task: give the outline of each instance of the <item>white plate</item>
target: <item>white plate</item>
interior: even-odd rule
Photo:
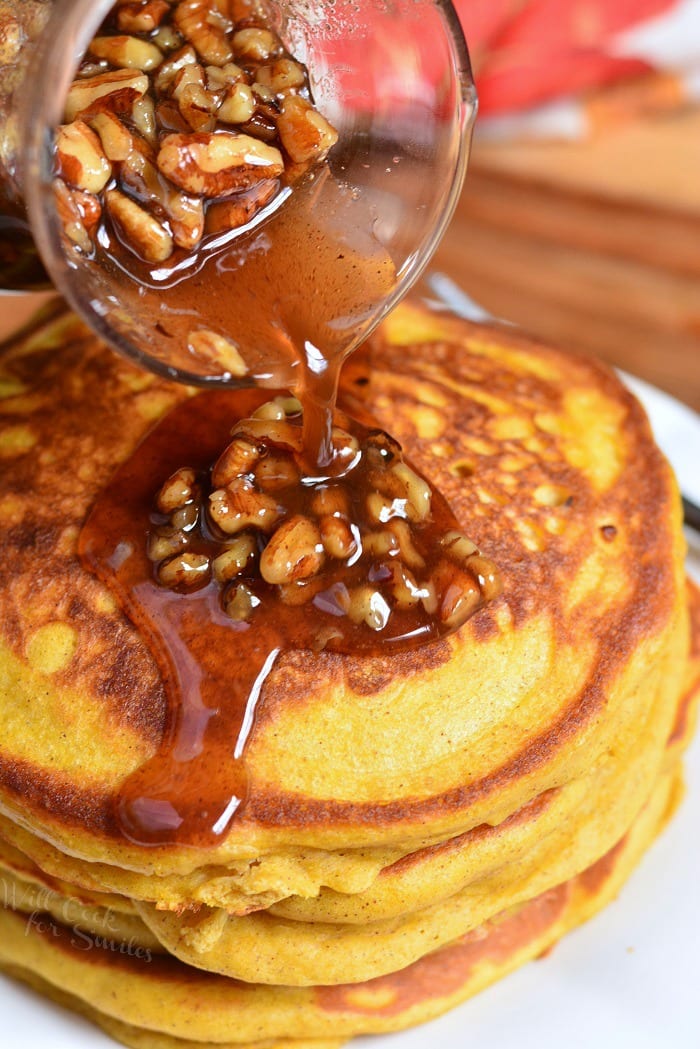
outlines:
[[[688,794],[679,813],[629,881],[618,900],[585,926],[566,937],[547,958],[528,965],[439,1020],[397,1035],[355,1039],[353,1049],[464,1049],[468,1046],[507,1049],[568,1049],[697,1049],[700,1044],[700,1015],[697,954],[700,943],[700,736],[691,748],[687,763]],[[112,1049],[116,1044],[87,1022],[56,1007],[17,984],[0,977],[0,1015],[2,1019],[2,1045],[16,1049]],[[700,458],[700,422],[697,415],[645,383],[636,389],[653,420],[664,416],[664,449],[681,476],[697,478]],[[689,570],[700,582],[700,543],[689,555]]]
[[[634,376],[620,371],[623,380],[644,405],[655,433],[658,444],[673,466],[685,496],[700,508],[700,416],[688,406],[680,402],[665,392]]]

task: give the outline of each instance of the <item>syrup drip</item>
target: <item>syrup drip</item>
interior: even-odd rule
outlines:
[[[131,256],[106,226],[102,231],[100,248],[105,268],[118,288],[120,313],[150,321],[138,335],[151,355],[185,371],[220,374],[222,369],[191,350],[188,339],[203,327],[225,337],[236,346],[249,367],[245,382],[275,389],[292,388],[305,406],[305,443],[309,467],[331,464],[330,431],[340,369],[345,358],[360,343],[395,292],[398,280],[395,263],[377,236],[378,209],[369,196],[356,196],[325,167],[311,172],[270,207],[269,212],[233,233],[205,241],[193,255],[155,268]]]

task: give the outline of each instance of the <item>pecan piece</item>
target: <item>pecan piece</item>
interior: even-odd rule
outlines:
[[[170,9],[170,4],[163,0],[149,0],[145,3],[135,2],[120,4],[117,14],[117,25],[124,33],[149,33],[158,28]]]
[[[266,533],[270,533],[284,512],[275,499],[257,490],[250,480],[240,476],[225,488],[216,490],[209,496],[209,514],[212,521],[224,534],[235,535],[250,528]]]
[[[176,102],[170,99],[167,99],[157,104],[156,109],[156,116],[159,128],[161,134],[174,133],[189,133],[191,129],[185,120]]]
[[[260,571],[264,580],[271,584],[286,584],[310,578],[318,574],[323,566],[325,558],[321,535],[318,527],[311,519],[301,515],[296,515],[282,524],[275,531],[260,558]]]
[[[104,152],[111,162],[122,162],[126,160],[133,149],[134,139],[131,133],[117,116],[106,109],[92,116],[89,121],[90,126],[99,136]]]
[[[226,448],[217,461],[212,471],[212,484],[216,487],[223,487],[230,483],[243,474],[250,474],[260,459],[262,450],[259,445],[244,438],[239,438],[233,440]]]
[[[134,124],[137,129],[152,148],[156,148],[158,141],[158,129],[155,111],[155,106],[152,98],[146,96],[134,104],[132,111],[132,119]]]
[[[61,224],[66,240],[86,254],[90,253],[94,246],[85,224],[85,217],[78,204],[75,193],[71,191],[61,179],[55,178],[52,187],[56,212]]]
[[[176,191],[171,190],[164,196],[164,205],[167,212],[174,239],[177,246],[191,251],[198,245],[204,233],[204,208],[201,200]]]
[[[255,80],[257,84],[271,89],[274,94],[278,94],[306,86],[306,75],[303,67],[293,59],[287,58],[281,58],[271,64],[260,67],[255,74]]]
[[[99,59],[104,60],[116,68],[146,71],[153,70],[163,62],[163,55],[159,48],[148,42],[132,36],[124,35],[114,35],[94,38],[90,45],[89,52]]]
[[[190,65],[197,65],[197,54],[191,46],[184,46],[172,54],[159,68],[155,78],[155,88],[158,93],[163,94],[171,87],[180,71]]]
[[[477,580],[471,574],[456,566],[441,560],[434,571],[431,581],[437,596],[438,604],[437,613],[440,619],[448,628],[455,629],[462,625],[483,605],[483,597]]]
[[[248,372],[248,367],[236,346],[228,338],[206,329],[190,332],[188,339],[189,347],[194,355],[204,360],[217,368],[222,369],[231,376],[239,378],[245,376]]]
[[[248,122],[253,117],[256,107],[256,100],[253,90],[249,85],[239,82],[228,89],[217,114],[219,120],[228,124],[240,124]]]
[[[200,56],[209,64],[221,66],[231,61],[233,54],[226,32],[232,26],[208,0],[182,0],[174,11],[174,22],[177,28],[194,47]]]
[[[145,143],[134,137],[133,148],[121,168],[121,182],[137,197],[148,204],[161,217],[168,216],[175,245],[190,250],[194,249],[201,239],[204,231],[204,208],[200,198],[188,196],[176,189],[160,175],[156,166],[150,158]]]
[[[91,114],[105,108],[120,113],[130,112],[135,102],[144,96],[148,90],[149,80],[145,74],[130,70],[118,70],[104,73],[90,78],[74,81],[69,91],[65,108],[65,120],[70,123],[80,114]]]
[[[205,228],[208,235],[216,234],[239,228],[252,220],[277,194],[279,190],[279,180],[267,180],[257,184],[247,191],[223,201],[210,205],[206,213]]]
[[[278,131],[284,148],[294,163],[299,164],[322,161],[338,139],[338,131],[307,101],[298,95],[288,95],[283,101],[278,121]]]
[[[253,536],[244,533],[234,539],[226,549],[212,563],[213,574],[219,584],[225,583],[240,575],[249,569],[257,553],[257,544]]]
[[[209,559],[205,555],[189,552],[176,555],[160,564],[157,574],[159,583],[167,588],[183,592],[199,589],[207,584],[210,578],[211,570]]]
[[[110,190],[105,195],[106,208],[115,227],[120,236],[129,248],[149,263],[158,263],[166,261],[174,250],[173,237],[155,218],[124,194],[117,190]]]
[[[213,133],[173,134],[163,140],[157,161],[160,171],[175,184],[190,194],[208,197],[222,197],[247,189],[260,180],[280,177],[284,169],[283,159],[279,150],[247,135],[230,132]]]
[[[72,195],[74,202],[77,207],[84,226],[91,238],[96,236],[98,228],[102,215],[102,206],[98,197],[92,193],[75,190]]]
[[[152,42],[158,46],[164,53],[173,52],[182,47],[184,43],[183,37],[172,25],[166,24],[158,27],[153,33],[151,37]]]
[[[84,191],[95,194],[102,191],[111,177],[112,167],[104,152],[99,138],[89,126],[81,120],[59,128],[56,138],[57,173],[71,186]]]
[[[222,91],[241,81],[245,81],[246,75],[242,69],[233,63],[228,63],[222,67],[212,66],[206,66],[207,88],[211,91]]]
[[[276,35],[269,30],[258,27],[242,28],[233,36],[233,45],[236,57],[257,61],[265,61],[278,54],[282,50],[280,41]]]
[[[217,98],[205,90],[202,83],[192,82],[177,88],[173,93],[173,97],[177,98],[178,104],[182,117],[194,132],[212,132],[216,125],[215,111],[217,104]]]
[[[169,514],[182,507],[193,500],[195,494],[196,474],[192,468],[183,467],[175,471],[162,486],[156,498],[156,504],[159,511],[164,514]]]

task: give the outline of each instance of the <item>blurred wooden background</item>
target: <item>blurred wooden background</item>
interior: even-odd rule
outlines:
[[[584,143],[535,143],[493,144],[477,141],[465,189],[452,225],[432,267],[445,271],[488,310],[558,344],[595,354],[644,378],[700,410],[700,111],[622,125]]]

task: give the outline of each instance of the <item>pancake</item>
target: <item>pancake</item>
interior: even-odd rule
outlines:
[[[678,800],[677,769],[662,776],[647,804],[625,837],[597,863],[574,878],[485,925],[400,972],[371,981],[330,988],[303,989],[256,987],[198,972],[168,957],[139,958],[100,949],[86,951],[84,944],[89,935],[48,919],[28,922],[25,916],[7,909],[0,910],[0,968],[89,1017],[124,1044],[143,1049],[209,1049],[234,1046],[238,1049],[329,1049],[352,1035],[395,1031],[435,1017],[551,947],[566,932],[584,922],[614,897],[652,840],[670,817]]]
[[[700,671],[700,594],[686,583],[679,494],[639,405],[608,369],[500,328],[478,326],[404,305],[347,365],[341,396],[346,411],[372,417],[401,441],[408,460],[446,495],[464,532],[500,567],[504,592],[447,639],[382,657],[287,651],[267,677],[246,752],[250,796],[220,844],[139,846],[122,836],[115,814],[121,784],[157,750],[169,724],[164,683],[144,638],[78,556],[80,527],[113,474],[168,411],[196,393],[148,376],[112,355],[70,315],[60,313],[0,351],[0,545],[6,570],[0,583],[0,869],[13,891],[0,916],[0,966],[90,1017],[124,1043],[150,1049],[238,1045],[323,1049],[355,1034],[396,1030],[436,1015],[545,949],[613,897],[680,798],[680,761],[693,729]],[[80,951],[75,928],[103,950]]]
[[[20,853],[5,844],[0,849],[0,866],[13,908],[24,913],[44,912],[65,923],[66,917],[90,933],[157,953],[166,951],[199,968],[249,981],[310,985],[363,981],[400,969],[433,950],[482,925],[487,920],[561,884],[561,871],[572,872],[572,854],[578,858],[591,849],[597,860],[602,846],[607,851],[619,841],[619,826],[626,828],[633,822],[622,777],[615,787],[616,801],[601,819],[596,794],[589,792],[588,819],[579,819],[573,831],[565,823],[516,863],[498,866],[491,876],[473,882],[440,905],[433,904],[413,912],[405,922],[348,922],[347,926],[271,920],[266,914],[246,919],[227,919],[222,927],[220,911],[185,919],[111,894],[86,894],[68,884],[57,884]],[[445,851],[469,854],[469,843],[458,839],[429,851],[434,855]],[[666,746],[662,769],[677,768],[679,753],[676,741]],[[625,763],[625,777],[633,782],[640,774],[638,760]],[[697,698],[700,667],[696,667],[688,689],[693,703]],[[403,870],[421,865],[420,852],[397,866]],[[688,701],[684,693],[676,720],[686,712]],[[700,613],[693,620],[700,635]],[[358,904],[357,897],[350,897],[346,905]],[[303,979],[289,977],[302,971]],[[555,807],[551,796],[546,807]],[[390,867],[382,873],[391,877]]]
[[[661,727],[656,716],[644,724],[644,733],[630,735],[613,759],[598,765],[581,782],[584,793],[577,789],[555,829],[544,835],[533,812],[519,815],[531,826],[534,842],[513,860],[505,828],[488,869],[479,876],[468,877],[455,893],[440,900],[439,884],[431,900],[432,879],[428,858],[418,852],[395,865],[400,871],[412,868],[420,892],[402,897],[407,913],[395,918],[349,922],[290,920],[287,914],[278,917],[273,908],[243,917],[228,916],[221,909],[203,908],[181,914],[156,909],[153,904],[137,904],[140,916],[168,951],[189,964],[249,982],[308,986],[358,981],[400,970],[425,954],[455,940],[502,911],[538,895],[589,866],[617,843],[637,815],[664,763],[664,735],[669,736],[665,709]],[[432,857],[444,850],[452,861],[447,869],[462,867],[464,877],[470,867],[470,834],[429,850]],[[349,897],[348,905],[361,909],[371,892]],[[567,788],[561,788],[558,799],[540,799],[544,809],[561,798]]]
[[[3,632],[0,695],[5,731],[0,752],[0,809],[61,851],[116,868],[105,887],[119,890],[119,870],[148,875],[150,889],[125,893],[176,906],[193,899],[227,905],[226,890],[234,886],[247,894],[314,895],[322,885],[352,893],[357,870],[368,884],[387,861],[485,823],[498,824],[533,798],[587,772],[660,699],[673,709],[688,643],[679,504],[674,480],[633,397],[602,366],[518,338],[404,310],[370,349],[371,377],[348,374],[346,400],[361,392],[363,406],[403,442],[413,463],[433,476],[469,535],[494,557],[506,576],[504,595],[452,637],[389,660],[290,652],[270,675],[247,758],[252,793],[246,815],[217,850],[133,848],[119,835],[112,812],[117,788],[154,751],[165,726],[166,702],[157,670],[142,640],[101,584],[84,570],[75,555],[78,531],[95,497],[153,422],[188,392],[140,373],[116,358],[71,319],[49,331],[49,347],[38,336],[5,351],[2,366],[13,394],[2,401],[0,520],[7,571],[0,593]]]

